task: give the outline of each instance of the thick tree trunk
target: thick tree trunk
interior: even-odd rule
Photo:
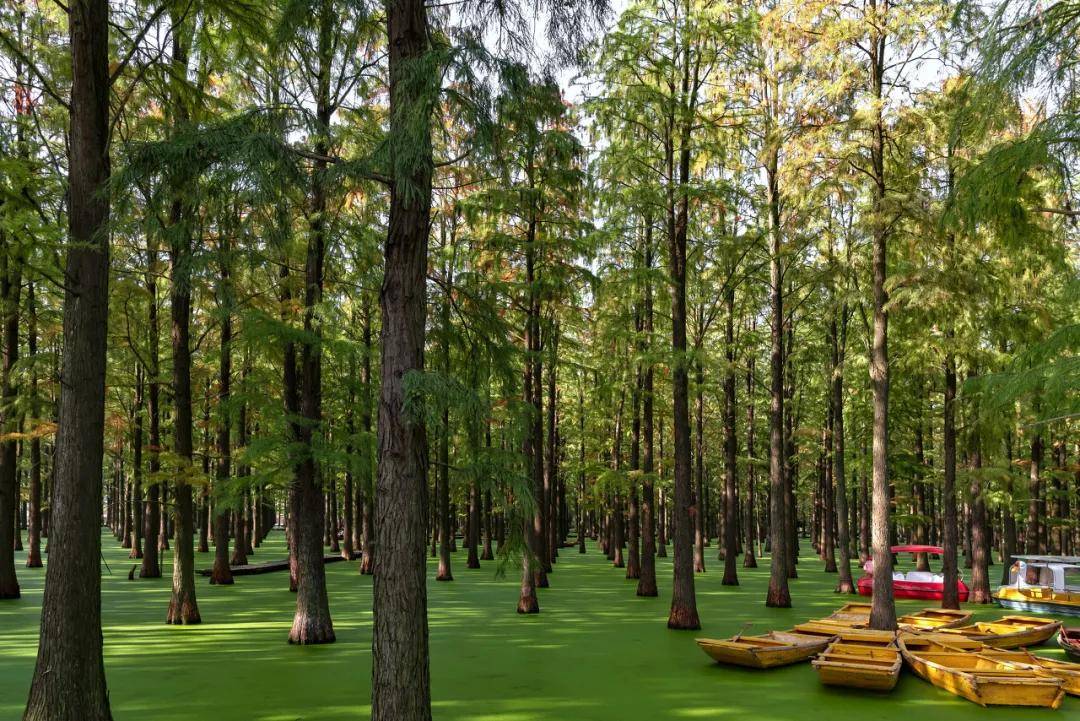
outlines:
[[[52,494],[51,552],[42,600],[40,642],[23,721],[107,721],[111,719],[102,654],[100,544],[101,477],[103,454],[109,270],[108,198],[109,163],[108,8],[107,0],[75,0],[69,4],[69,27],[73,74],[71,85],[68,224],[71,243],[67,255],[63,332],[62,379]]]
[[[972,569],[970,599],[971,603],[986,604],[992,603],[989,575],[990,550],[986,506],[980,475],[982,466],[982,457],[976,430],[973,434],[970,461],[970,492],[972,500],[971,521]]]
[[[327,522],[319,467],[315,459],[315,436],[322,422],[322,335],[315,311],[322,300],[327,216],[327,203],[324,176],[327,169],[327,161],[319,159],[313,162],[311,178],[310,215],[304,271],[304,340],[301,345],[300,374],[300,411],[303,421],[294,425],[293,433],[303,451],[296,474],[293,512],[298,516],[295,531],[297,578],[297,603],[289,643],[304,645],[330,643],[335,640],[326,589],[322,536]],[[331,117],[330,94],[333,24],[337,21],[328,0],[321,0],[318,7],[317,57],[319,68],[316,78],[316,124],[314,150],[317,156],[324,157],[329,154],[329,134]]]
[[[422,413],[407,412],[405,396],[409,375],[422,372],[425,328],[425,285],[430,217],[432,162],[429,122],[431,90],[419,87],[418,63],[423,63],[429,49],[426,7],[422,0],[394,0],[387,6],[390,92],[390,165],[396,177],[391,189],[381,302],[382,314],[382,376],[378,423],[379,470],[375,499],[375,520],[378,552],[375,559],[372,688],[372,721],[430,721],[431,715],[424,540],[424,526],[427,515],[427,451]]]
[[[881,630],[896,630],[896,618],[892,576],[892,554],[890,550],[890,486],[888,470],[888,452],[889,368],[887,342],[887,274],[886,270],[888,229],[884,205],[886,191],[884,157],[886,139],[881,104],[885,66],[885,40],[881,28],[872,31],[871,90],[877,101],[871,156],[873,184],[872,202],[874,223],[872,248],[873,328],[870,363],[870,375],[873,398],[872,451],[872,551],[874,567],[873,596],[870,627]]]
[[[190,327],[191,309],[192,249],[191,230],[187,225],[193,215],[193,209],[186,206],[187,200],[182,197],[184,190],[177,179],[169,218],[172,344],[173,360],[172,379],[174,403],[174,452],[180,467],[173,494],[176,521],[175,526],[172,592],[166,622],[170,624],[195,624],[201,622],[196,596],[194,577],[194,515],[193,490],[189,476],[192,472],[193,450]],[[176,79],[186,76],[192,32],[180,14],[180,8],[170,13],[173,24],[172,60]],[[181,126],[189,120],[186,102],[175,88],[172,99],[176,126]]]

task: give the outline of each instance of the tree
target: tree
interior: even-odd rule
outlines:
[[[70,5],[70,42],[73,72],[69,113],[71,131],[69,236],[66,275],[68,286],[65,294],[63,376],[69,384],[61,395],[51,520],[52,549],[46,575],[38,656],[24,717],[27,721],[79,719],[111,720],[102,649],[98,514],[101,507],[101,472],[103,456],[109,265],[108,221],[109,217],[109,9],[106,0],[78,0]]]

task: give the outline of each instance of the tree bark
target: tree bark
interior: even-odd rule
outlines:
[[[831,323],[832,349],[832,363],[831,386],[833,421],[832,435],[833,439],[832,457],[833,469],[833,478],[836,490],[837,543],[839,547],[839,574],[836,592],[850,594],[856,591],[851,572],[851,543],[849,522],[848,499],[845,464],[844,397],[843,390],[847,319],[847,308],[846,303],[841,310],[841,318],[839,334],[835,317]]]
[[[430,721],[431,715],[424,542],[427,510],[427,451],[422,412],[406,406],[406,383],[423,370],[425,322],[425,285],[431,197],[432,157],[429,120],[433,90],[419,84],[419,67],[429,52],[426,6],[422,0],[392,0],[387,9],[390,98],[390,166],[393,170],[381,299],[382,317],[382,366],[378,426],[379,471],[375,499],[375,518],[378,553],[375,558],[372,688],[372,721]]]
[[[305,645],[332,643],[335,638],[326,589],[322,541],[326,520],[320,470],[315,458],[315,436],[322,422],[322,328],[315,311],[322,301],[326,238],[327,206],[325,179],[327,161],[320,159],[313,162],[310,195],[310,213],[304,271],[304,337],[300,351],[300,414],[303,420],[294,424],[293,433],[302,452],[294,482],[293,511],[297,517],[295,532],[297,579],[297,604],[289,639],[289,643]],[[336,15],[329,0],[321,0],[318,7],[316,98],[314,144],[315,154],[321,158],[328,156],[330,123],[333,110],[330,104],[330,79],[332,68],[332,37]]]
[[[636,594],[643,597],[656,597],[658,593],[655,560],[656,550],[654,500],[654,368],[650,360],[644,362],[642,385],[642,481],[641,510],[641,567]],[[652,265],[653,260],[652,217],[648,214],[645,221],[645,233],[643,259],[643,269],[645,274],[642,327],[642,340],[640,346],[641,356],[647,359],[652,346],[653,324]],[[584,422],[582,418],[582,465],[584,466]]]
[[[736,491],[738,482],[737,477],[736,381],[734,325],[735,299],[735,291],[734,280],[729,276],[725,294],[726,316],[725,339],[725,356],[727,364],[724,381],[724,438],[725,454],[724,525],[724,556],[725,564],[722,585],[739,585],[736,567],[737,547],[737,526],[738,504]]]
[[[74,0],[69,5],[69,27],[73,74],[69,112],[70,124],[68,227],[72,245],[68,248],[64,313],[63,389],[61,393],[52,490],[51,552],[43,593],[39,647],[23,721],[109,721],[111,716],[102,655],[100,545],[101,475],[103,458],[109,267],[108,223],[109,209],[109,74],[108,4],[106,0]]]
[[[172,590],[166,624],[196,624],[201,622],[196,596],[194,578],[194,516],[193,493],[190,476],[193,472],[193,430],[191,376],[190,322],[191,312],[192,240],[188,225],[193,215],[181,180],[177,178],[172,189],[173,197],[169,218],[172,345],[173,359],[172,380],[174,403],[174,451],[179,466],[173,494],[176,521],[175,526]],[[192,33],[190,22],[181,17],[178,8],[170,12],[173,25],[172,60],[174,67],[174,82],[178,85],[186,75]],[[175,130],[187,123],[189,117],[186,102],[180,95],[181,89],[177,87],[172,90]]]
[[[755,551],[756,537],[755,487],[756,481],[755,431],[755,400],[754,391],[755,357],[749,354],[746,376],[746,444],[747,456],[746,489],[743,515],[744,549],[743,568],[758,568]]]
[[[674,504],[673,513],[674,573],[672,598],[667,628],[691,630],[700,628],[694,584],[691,447],[689,412],[689,393],[686,324],[686,275],[689,198],[685,192],[675,193],[673,131],[666,148],[669,181],[667,190],[670,288],[672,312],[672,373],[674,452]],[[679,187],[687,187],[690,170],[690,120],[683,119],[678,167]],[[682,97],[688,98],[690,85],[690,63],[687,57],[683,67]],[[672,130],[675,126],[673,107],[667,123]]]
[[[158,255],[157,245],[153,234],[148,234],[147,265],[145,276],[148,299],[148,365],[146,372],[148,377],[149,455],[148,469],[150,480],[143,516],[144,525],[143,536],[143,554],[139,578],[159,578],[161,574],[159,559],[160,532],[162,520],[161,505],[161,484],[157,475],[160,471],[160,401],[159,362],[160,328],[158,319],[156,278]]]
[[[233,579],[230,565],[229,546],[229,517],[227,485],[230,481],[231,465],[231,438],[230,415],[232,321],[230,277],[229,238],[227,232],[220,235],[219,309],[221,313],[219,383],[218,401],[217,458],[214,486],[214,535],[215,555],[210,580],[211,585],[232,585]],[[237,537],[241,535],[241,523],[236,523]],[[238,520],[242,520],[242,511]]]
[[[42,519],[41,507],[42,491],[41,442],[36,433],[30,442],[30,473],[28,515],[28,532],[26,568],[37,568],[42,566],[41,553],[41,541]],[[37,315],[35,299],[35,285],[32,280],[28,286],[28,353],[31,360],[37,357]],[[31,406],[29,411],[36,422],[40,422],[41,407],[38,392],[38,378],[36,364],[31,368],[30,391]],[[141,444],[141,430],[137,437],[137,444]],[[141,375],[138,386],[141,399]]]
[[[771,564],[766,606],[787,608],[792,605],[788,586],[787,529],[785,506],[786,487],[784,476],[784,336],[782,247],[778,177],[778,150],[772,147],[767,154],[766,171],[769,210],[771,337],[770,368],[770,414],[769,418],[770,440],[769,458],[770,462],[769,504]]]
[[[870,372],[873,400],[872,450],[872,508],[871,531],[874,568],[873,593],[870,627],[879,630],[896,630],[896,618],[892,576],[892,555],[890,549],[890,493],[887,461],[888,451],[889,369],[887,341],[887,307],[886,270],[888,231],[887,220],[883,217],[886,191],[884,157],[886,138],[881,104],[885,66],[885,32],[875,26],[871,33],[871,91],[876,100],[871,157],[873,184],[872,198],[873,224],[872,254],[873,296],[873,330],[870,363]]]
[[[0,599],[16,599],[20,597],[20,587],[16,575],[14,554],[19,536],[17,518],[19,495],[17,440],[19,425],[15,402],[17,390],[14,384],[14,367],[19,357],[19,309],[23,258],[17,245],[13,244],[0,255],[0,331],[3,337],[3,356],[0,371],[0,431],[5,437],[0,443]],[[9,242],[0,235],[0,241]]]

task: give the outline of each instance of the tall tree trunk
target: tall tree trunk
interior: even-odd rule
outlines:
[[[885,65],[885,32],[875,27],[871,34],[871,90],[876,101],[871,158],[873,183],[872,204],[874,222],[872,247],[873,331],[870,364],[870,374],[873,398],[872,454],[872,510],[871,529],[874,570],[873,597],[870,628],[893,631],[896,627],[896,613],[893,593],[892,558],[890,547],[890,493],[887,461],[888,451],[889,370],[887,342],[887,274],[886,270],[888,231],[887,220],[883,217],[886,191],[884,157],[886,139],[881,103]]]
[[[1006,497],[1010,502],[1003,504],[1002,513],[1002,545],[1001,550],[1002,570],[1001,585],[1007,585],[1010,580],[1010,572],[1013,562],[1013,558],[1018,550],[1016,521],[1011,501],[1014,490],[1013,483],[1013,477],[1010,473],[1006,478],[1004,490]],[[1013,431],[1011,426],[1006,430],[1004,442],[1007,463],[1009,468],[1013,467],[1014,446]]]
[[[983,492],[981,474],[982,464],[981,443],[977,429],[973,429],[971,436],[970,474],[971,516],[972,578],[970,599],[972,603],[987,604],[992,603],[989,575],[989,557],[990,549],[988,533],[986,504]]]
[[[666,150],[669,182],[667,190],[670,288],[672,311],[672,373],[674,452],[674,505],[673,512],[674,574],[668,627],[672,629],[700,629],[694,586],[691,447],[689,412],[689,392],[686,326],[686,279],[689,196],[681,190],[676,198],[674,164],[673,131]],[[690,121],[687,117],[682,123],[678,170],[679,187],[685,188],[689,180],[690,164]],[[690,64],[688,56],[683,62],[682,97],[688,99],[690,86]],[[675,126],[674,107],[667,123],[672,132]]]
[[[702,364],[699,359],[695,365],[695,438],[693,454],[694,470],[694,503],[692,507],[694,530],[694,573],[705,572],[704,557],[704,548],[707,532],[705,527],[706,517],[708,513],[705,493],[704,470],[704,380]],[[696,349],[700,356],[700,347]]]
[[[375,546],[374,511],[374,496],[375,488],[371,477],[376,468],[376,462],[369,450],[366,450],[363,460],[361,482],[357,485],[363,489],[363,500],[361,524],[362,546],[362,554],[359,570],[361,575],[372,575],[374,570]],[[371,323],[371,311],[369,307],[365,307],[362,330],[362,337],[364,349],[363,361],[361,365],[361,386],[363,395],[361,406],[361,430],[367,438],[372,432],[372,384],[371,359],[373,353]],[[425,478],[425,504],[426,502],[426,476]],[[365,450],[371,445],[365,444]],[[423,536],[422,526],[420,532]]]
[[[833,426],[832,433],[833,439],[832,458],[836,500],[837,541],[839,548],[839,574],[836,592],[850,594],[855,592],[850,563],[851,559],[851,544],[848,507],[848,495],[845,466],[844,395],[843,391],[847,325],[847,308],[846,303],[841,310],[841,318],[839,334],[835,317],[831,324],[832,354],[832,370],[830,386],[832,397]]]
[[[646,215],[643,261],[643,269],[645,274],[642,328],[641,355],[645,357],[642,382],[642,484],[641,507],[641,568],[636,594],[645,597],[654,597],[658,595],[655,560],[656,550],[654,499],[654,368],[648,356],[652,346],[653,322],[652,268],[653,254],[652,236],[653,230],[651,215]],[[582,418],[582,463],[584,466],[584,422]]]
[[[635,370],[634,386],[632,396],[631,451],[630,463],[628,517],[628,554],[625,578],[637,580],[640,576],[640,515],[639,498],[637,488],[641,462],[641,397],[642,375],[639,363]],[[640,333],[641,327],[640,312],[636,312],[635,327],[636,332]]]
[[[67,254],[62,355],[64,384],[60,400],[52,491],[51,554],[46,573],[37,659],[24,716],[24,721],[107,721],[111,719],[102,654],[100,544],[101,478],[103,455],[109,268],[108,224],[109,208],[109,73],[108,4],[106,0],[75,0],[69,4],[69,31],[73,71],[69,111],[70,127],[68,226],[71,243]]]
[[[755,551],[756,536],[755,489],[756,480],[755,431],[755,401],[754,390],[755,358],[753,354],[749,354],[746,376],[746,450],[748,460],[746,474],[746,489],[743,513],[744,549],[743,568],[758,568]]]
[[[560,328],[557,320],[552,318],[550,322],[550,337],[548,345],[550,349],[549,365],[547,374],[546,429],[545,461],[543,475],[545,514],[545,570],[549,572],[558,555],[558,517],[557,510],[558,482],[558,442],[557,403],[557,375],[558,349]]]
[[[157,271],[158,251],[155,236],[148,233],[147,263],[145,277],[148,300],[148,347],[147,356],[149,436],[148,457],[148,469],[150,480],[144,512],[143,555],[139,578],[159,578],[161,574],[159,559],[160,532],[162,520],[161,505],[161,493],[162,485],[158,478],[160,470],[160,367],[159,363],[160,331],[157,304]]]
[[[725,292],[726,317],[725,338],[725,356],[727,364],[724,381],[724,426],[725,468],[724,511],[724,537],[723,541],[725,564],[722,585],[739,585],[736,568],[737,544],[737,526],[738,504],[736,492],[737,482],[736,376],[734,326],[735,298],[735,287],[731,277],[731,273]]]
[[[404,413],[407,374],[422,373],[425,326],[425,285],[430,218],[432,157],[429,123],[433,90],[421,85],[419,68],[429,53],[426,6],[422,0],[393,0],[387,8],[390,97],[390,166],[395,174],[391,190],[381,301],[382,317],[382,355],[378,431],[379,468],[375,500],[375,529],[378,552],[375,559],[372,688],[372,721],[430,721],[431,715],[424,541],[427,510],[427,449],[422,415]]]
[[[172,189],[173,197],[169,216],[172,344],[173,359],[172,380],[174,403],[174,450],[179,468],[174,488],[175,526],[172,592],[166,622],[170,624],[196,624],[201,622],[195,591],[194,574],[194,516],[193,489],[190,481],[193,457],[193,434],[190,337],[192,260],[192,244],[190,223],[194,215],[180,178],[176,178]],[[181,129],[189,120],[188,109],[180,85],[188,70],[188,55],[193,34],[191,20],[181,17],[181,8],[170,11],[173,27],[172,58],[175,86],[171,92],[175,126],[174,131]]]
[[[14,553],[18,537],[17,518],[19,498],[17,439],[19,427],[18,412],[15,407],[17,392],[14,382],[14,367],[19,357],[19,309],[23,258],[18,245],[13,243],[0,254],[0,330],[3,336],[3,357],[0,369],[0,432],[4,437],[0,442],[0,599],[15,599],[20,597],[20,589],[16,574]],[[10,243],[0,234],[0,242]]]
[[[315,459],[315,436],[322,421],[322,328],[315,311],[322,301],[326,238],[327,206],[325,179],[327,161],[318,158],[313,164],[311,177],[310,214],[304,272],[304,338],[300,351],[300,414],[303,420],[294,426],[293,433],[303,451],[294,483],[294,505],[292,511],[296,514],[297,604],[288,642],[301,645],[332,643],[335,638],[326,589],[325,570],[321,540],[326,522],[320,470]],[[321,0],[318,7],[317,72],[314,153],[322,159],[329,155],[329,136],[332,110],[330,98],[334,23],[338,21],[330,0]]]
[[[37,568],[42,566],[41,549],[42,516],[41,509],[42,492],[41,439],[35,432],[30,442],[30,472],[28,515],[28,535],[26,568]],[[28,353],[31,360],[35,359],[37,354],[37,313],[35,299],[35,285],[32,280],[27,288],[28,332]],[[38,391],[38,373],[36,363],[31,366],[30,381],[30,412],[35,421],[40,423],[41,406]],[[136,413],[140,423],[135,442],[137,457],[141,444],[141,413]],[[142,392],[141,374],[139,374],[137,394],[140,408]],[[142,556],[137,542],[133,551],[138,551]],[[138,475],[140,466],[136,466]]]
[[[1041,496],[1042,491],[1041,472],[1045,457],[1045,449],[1043,436],[1039,429],[1035,429],[1032,435],[1030,447],[1029,494],[1028,509],[1025,537],[1026,550],[1028,554],[1037,554],[1041,552],[1042,548],[1041,540],[1042,536],[1040,519],[1043,515]]]
[[[787,528],[785,506],[786,489],[784,475],[784,339],[782,245],[780,218],[780,202],[778,180],[778,150],[772,147],[767,154],[766,172],[769,214],[770,296],[771,345],[770,360],[770,414],[769,418],[770,438],[769,458],[770,462],[769,505],[771,566],[766,606],[786,608],[792,606],[788,587]]]
[[[217,456],[214,485],[214,530],[215,555],[210,580],[211,584],[230,585],[234,582],[230,566],[229,541],[229,510],[227,486],[230,482],[231,466],[231,432],[230,423],[232,312],[232,299],[230,283],[230,247],[228,233],[222,233],[219,240],[219,309],[221,313],[219,381],[218,403]],[[237,538],[242,534],[240,523],[236,523]],[[237,521],[243,521],[241,512]]]
[[[133,423],[132,454],[133,478],[131,490],[131,504],[132,519],[130,529],[130,559],[142,559],[142,526],[143,522],[142,479],[143,412],[144,400],[143,391],[144,381],[142,368],[137,365],[135,396],[132,408]],[[37,454],[40,460],[40,449]]]

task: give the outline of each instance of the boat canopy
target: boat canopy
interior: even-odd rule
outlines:
[[[927,553],[943,555],[943,548],[938,546],[924,545],[899,545],[890,547],[891,553]]]
[[[1041,588],[1061,592],[1080,592],[1080,564],[1067,559],[1080,559],[1075,557],[1027,556],[1016,556],[1009,572],[1009,585],[1019,589],[1030,588]]]
[[[1080,556],[1062,556],[1040,555],[1012,555],[1013,560],[1020,560],[1035,564],[1048,563],[1053,563],[1069,565],[1080,565]]]

